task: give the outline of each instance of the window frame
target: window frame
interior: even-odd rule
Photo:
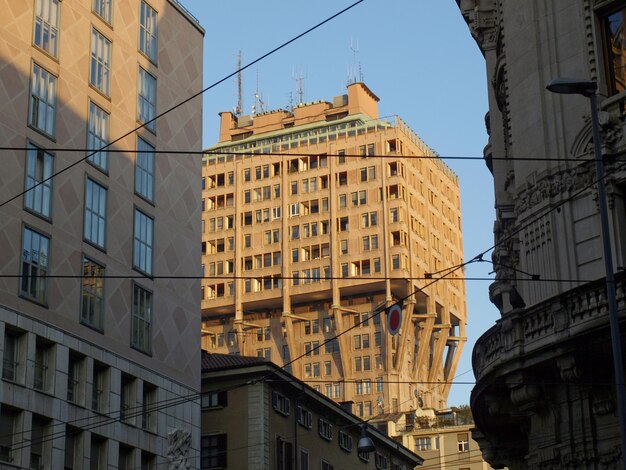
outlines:
[[[158,61],[158,11],[144,0],[141,0],[139,15],[139,28],[138,51],[154,64],[157,65]],[[144,22],[147,20],[151,21],[149,25]]]
[[[89,85],[104,96],[110,99],[111,95],[111,75],[112,41],[104,34],[92,26],[90,53]]]
[[[110,25],[112,25],[113,5],[113,0],[93,0],[92,5],[92,12],[105,22]],[[102,13],[107,11],[108,9],[108,14]]]
[[[157,130],[156,125],[157,123],[155,119],[157,115],[157,78],[139,65],[138,75],[137,110],[137,121],[142,124],[144,128],[155,134]]]
[[[28,126],[44,135],[54,141],[56,128],[57,87],[58,76],[49,71],[44,67],[33,61],[31,68],[30,77],[28,119]],[[44,80],[45,93],[39,94],[35,94],[35,87],[41,88],[40,80]],[[44,127],[40,127],[39,124],[41,114],[39,109],[43,106],[44,110]],[[39,74],[35,73],[40,70]],[[47,127],[50,123],[50,128]]]
[[[32,277],[30,274],[24,275],[24,256],[23,254],[20,269],[21,281],[19,284],[19,296],[26,299],[47,307],[48,282],[46,276],[50,267],[50,253],[51,237],[35,229],[28,225],[24,224],[22,231],[22,238],[21,242],[22,250],[22,254],[25,253],[26,243],[26,231],[31,232],[31,249],[32,247],[32,234],[36,234],[39,238],[47,240],[47,252],[45,269],[37,268],[37,275],[34,282],[37,282],[37,279],[43,278],[42,282],[37,283],[41,285],[36,290],[41,289],[42,293],[41,295],[36,294],[32,296],[29,292],[31,286],[30,280]],[[24,282],[29,281],[28,289],[24,289]],[[40,266],[39,261],[35,266]],[[38,261],[40,255],[38,249]],[[28,267],[32,266],[31,262]],[[39,275],[42,271],[44,273]]]
[[[106,267],[83,254],[82,261],[82,270],[81,279],[82,283],[81,288],[81,298],[80,323],[96,330],[100,332],[104,332],[105,297],[105,277]],[[102,273],[100,291],[100,295],[93,292],[86,292],[86,287],[85,280],[87,279],[85,275],[86,262],[90,263],[96,267],[96,269],[101,268]],[[88,315],[97,318],[94,322],[88,318],[85,313],[85,297],[88,296],[95,298],[90,302],[90,305],[95,305],[93,315]],[[90,279],[97,279],[97,276],[90,276]],[[93,284],[90,284],[91,290],[94,290]],[[95,289],[97,293],[98,288],[96,285]]]
[[[155,153],[156,147],[145,139],[138,135],[136,142],[135,166],[134,179],[134,193],[153,206],[155,203],[155,176],[156,172],[155,167]]]
[[[99,151],[102,147],[107,147],[109,143],[109,122],[110,114],[91,100],[89,100],[87,131],[87,162],[104,173],[108,175],[108,152],[105,150]]]
[[[57,0],[36,0],[34,8],[34,16],[33,27],[32,44],[40,50],[56,60],[58,60],[59,42],[60,7],[61,3]],[[53,26],[49,17],[46,19],[38,14],[38,10],[45,10],[43,3],[48,4],[48,13],[52,12],[51,6],[56,4],[56,21]],[[41,18],[42,24],[40,27],[40,35],[42,44],[38,44],[37,23],[39,18]],[[49,47],[45,46],[44,36],[47,29],[49,31],[48,44],[53,43],[53,50]],[[52,42],[50,39],[52,37]]]
[[[83,229],[83,240],[93,246],[103,251],[106,251],[107,213],[107,208],[108,188],[104,186],[92,178],[87,176],[85,180],[84,206]],[[95,224],[96,232],[95,237],[93,234]],[[104,196],[104,203],[102,203],[102,193]],[[95,200],[97,207],[93,208]],[[91,197],[88,196],[91,191]]]
[[[47,221],[51,221],[52,215],[52,199],[53,195],[52,176],[54,173],[54,163],[55,155],[44,148],[28,141],[27,146],[24,176],[25,180],[24,184],[25,192],[23,200],[24,209],[38,216],[43,218]],[[36,174],[39,167],[38,162],[41,153],[43,160],[41,167],[41,175],[33,174],[29,174],[32,166]],[[37,200],[42,200],[39,204],[43,210],[37,210]],[[49,171],[46,171],[47,161],[49,156]],[[48,199],[47,204],[45,201],[47,193]],[[30,161],[34,157],[34,164]],[[48,205],[44,210],[44,204]]]
[[[131,326],[131,347],[145,354],[152,355],[152,326],[154,314],[153,299],[154,295],[152,291],[133,281],[132,286]],[[136,294],[141,294],[147,307],[141,307],[142,313],[136,310],[137,305]]]
[[[134,210],[133,251],[133,268],[145,275],[152,276],[153,270],[154,238],[154,228],[155,222],[154,218],[135,206]],[[139,221],[140,225],[142,220],[148,220],[151,222],[149,232],[149,242],[143,238],[138,238],[137,231],[137,225]],[[142,262],[142,256],[148,261]],[[144,251],[143,255],[139,254],[140,251]],[[142,218],[138,221],[138,216]]]

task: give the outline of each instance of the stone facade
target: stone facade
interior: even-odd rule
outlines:
[[[0,140],[4,146],[0,179],[0,358],[3,364],[0,385],[0,461],[3,466],[52,469],[180,467],[181,460],[197,466],[199,442],[198,404],[181,398],[197,395],[200,387],[199,320],[199,281],[161,277],[198,276],[200,165],[195,159],[150,152],[201,148],[201,106],[198,100],[136,131],[130,131],[201,89],[203,28],[174,0],[93,1],[3,0],[0,41]],[[110,142],[108,152],[86,156]]]
[[[513,469],[622,468],[623,462],[618,423],[615,416],[615,389],[608,321],[603,258],[590,118],[589,100],[581,96],[551,94],[545,86],[558,76],[598,82],[601,124],[614,267],[626,266],[626,174],[620,161],[626,152],[624,137],[624,70],[621,65],[625,1],[553,0],[542,2],[521,2],[513,0],[458,0],[459,7],[485,57],[489,85],[489,112],[486,117],[489,139],[483,155],[493,175],[496,203],[495,248],[492,254],[496,279],[489,290],[491,300],[501,312],[501,319],[478,340],[473,352],[473,367],[478,381],[470,400],[477,428],[474,434],[487,460],[494,466],[505,465]],[[626,314],[624,275],[618,267],[617,292],[620,319]]]

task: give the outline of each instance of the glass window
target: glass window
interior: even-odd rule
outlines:
[[[29,116],[29,125],[51,136],[54,135],[55,129],[56,88],[57,78],[38,65],[34,63],[31,81],[31,90]]]
[[[134,283],[133,290],[132,321],[131,345],[136,348],[149,353],[151,352],[151,333],[152,311],[152,293]]]
[[[152,258],[153,236],[153,219],[136,208],[135,212],[134,241],[133,266],[138,269],[147,274],[152,274]]]
[[[93,0],[93,11],[104,20],[109,23],[111,23],[112,15],[112,0]]]
[[[105,95],[110,97],[110,71],[111,49],[111,42],[99,32],[93,28],[92,32],[91,49],[90,84]]]
[[[608,57],[608,69],[610,94],[620,93],[626,89],[626,62],[624,58],[626,55],[626,40],[624,28],[624,21],[626,13],[626,9],[622,7],[618,10],[610,13],[604,18],[605,42],[605,47]]]
[[[24,195],[24,203],[26,208],[45,217],[50,217],[52,182],[51,178],[53,171],[53,155],[29,143],[28,147],[26,167],[25,190],[27,191]]]
[[[34,300],[45,303],[47,294],[47,283],[46,276],[48,272],[49,242],[49,238],[37,232],[25,227],[23,233],[23,247],[22,256],[20,293],[25,296]]]
[[[104,301],[103,291],[104,285],[104,274],[105,268],[87,258],[83,258],[82,295],[81,322],[101,330],[103,327]]]
[[[155,177],[154,164],[155,157],[154,156],[154,147],[139,137],[137,139],[137,148],[135,170],[135,192],[150,202],[154,200],[154,181]]]
[[[156,122],[152,121],[156,115],[156,78],[151,75],[142,68],[139,68],[138,93],[138,120],[143,123],[149,123],[145,125],[151,131],[156,132]]]
[[[157,61],[157,12],[144,1],[141,2],[140,23],[140,29],[139,48],[148,58],[154,62]]]
[[[93,154],[88,157],[88,161],[103,171],[108,171],[108,153],[105,151],[96,152],[100,149],[104,147],[108,144],[109,126],[109,114],[90,101],[89,118],[87,136],[87,146],[88,152]]]
[[[106,218],[106,206],[107,190],[99,184],[88,178],[86,182],[85,199],[84,239],[101,248],[105,248]]]
[[[37,0],[35,7],[35,18],[33,43],[51,55],[57,58],[58,30],[58,25],[59,7],[58,0]]]

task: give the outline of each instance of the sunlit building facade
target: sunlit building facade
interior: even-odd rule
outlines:
[[[203,349],[213,352],[262,356],[273,361],[337,402],[353,401],[356,414],[365,418],[386,410],[411,410],[423,407],[443,408],[465,339],[466,311],[463,269],[421,291],[428,282],[427,276],[463,262],[458,178],[400,118],[379,119],[378,99],[364,83],[352,83],[345,94],[326,101],[298,105],[291,111],[280,110],[251,116],[236,116],[229,112],[221,113],[220,141],[205,152],[203,164],[203,314]],[[404,298],[401,335],[389,336],[384,308]]]
[[[200,392],[199,314],[198,249],[200,241],[199,162],[152,152],[176,149],[201,149],[201,106],[198,101],[153,122],[154,117],[201,88],[203,28],[174,0],[42,0],[2,1],[3,20],[0,29],[0,140],[3,146],[0,181],[0,466],[4,468],[62,469],[107,468],[165,468],[175,460],[199,467],[200,422],[198,402],[177,400]],[[181,280],[163,279],[159,276],[185,277]],[[94,152],[111,143],[107,151]]]

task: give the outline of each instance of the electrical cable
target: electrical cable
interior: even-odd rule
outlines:
[[[0,203],[0,208],[25,194],[27,192],[39,186],[70,169],[100,152],[107,149],[111,146],[150,124],[157,121],[160,118],[202,95],[213,88],[275,53],[346,12],[363,2],[365,0],[358,0],[341,10],[276,47],[243,66],[234,71],[196,93],[188,97],[166,110],[103,146],[98,151],[92,151],[84,157],[56,172],[16,195]]]

